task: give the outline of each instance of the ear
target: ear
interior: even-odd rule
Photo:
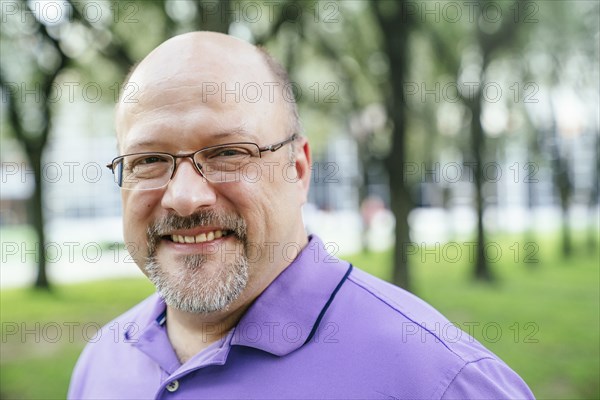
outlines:
[[[295,165],[297,181],[298,188],[302,196],[301,200],[302,204],[306,203],[308,199],[308,194],[311,178],[311,157],[309,144],[307,138],[302,136],[298,139],[298,142],[295,157]]]

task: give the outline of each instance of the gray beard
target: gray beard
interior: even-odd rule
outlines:
[[[246,225],[241,217],[234,215],[222,215],[210,210],[185,217],[170,215],[158,221],[148,229],[148,247],[149,255],[144,266],[147,275],[161,296],[170,307],[189,313],[206,314],[224,310],[241,295],[248,282],[248,266]],[[203,268],[210,258],[201,254],[182,256],[178,262],[179,266],[172,268],[160,264],[156,256],[157,248],[161,235],[172,229],[190,229],[196,226],[213,224],[224,227],[231,231],[233,236],[237,241],[236,247],[240,249],[240,253],[231,261],[221,260],[219,267],[214,273],[210,274]],[[213,254],[214,262],[219,262],[218,254]]]
[[[199,314],[206,314],[224,310],[234,301],[238,298],[245,288],[248,281],[248,259],[245,254],[237,257],[234,262],[223,263],[217,271],[208,277],[202,267],[206,262],[206,257],[202,255],[183,256],[182,268],[173,272],[168,272],[160,265],[155,256],[150,257],[146,263],[145,268],[149,278],[166,303],[171,307],[185,312]]]

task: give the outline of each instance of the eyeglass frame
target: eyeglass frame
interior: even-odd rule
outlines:
[[[138,190],[156,190],[166,187],[173,178],[178,166],[177,159],[182,159],[187,158],[191,160],[195,170],[205,179],[209,182],[214,183],[224,183],[224,181],[220,181],[214,182],[207,178],[199,167],[194,159],[195,155],[201,152],[215,148],[227,146],[244,145],[255,145],[258,149],[258,158],[261,158],[262,153],[268,151],[275,152],[287,144],[292,142],[300,136],[298,133],[293,133],[290,137],[280,142],[266,146],[260,147],[257,143],[251,142],[237,142],[215,145],[202,148],[194,152],[176,155],[165,152],[143,152],[126,154],[116,157],[108,164],[106,166],[115,176],[115,163],[124,159],[125,157],[139,155],[152,154],[167,155],[173,158],[173,170],[168,180],[166,180],[165,184],[156,188],[147,189],[136,189]],[[115,183],[121,188],[123,187],[115,180]]]

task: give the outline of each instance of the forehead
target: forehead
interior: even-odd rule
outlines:
[[[209,145],[216,141],[251,141],[261,143],[263,137],[268,137],[271,132],[275,133],[286,130],[287,126],[286,110],[274,93],[267,93],[268,88],[273,92],[273,85],[269,85],[270,81],[264,82],[242,80],[232,81],[205,80],[200,82],[179,79],[159,81],[141,88],[136,102],[122,105],[118,111],[117,120],[117,129],[121,151],[130,151],[133,147],[138,148],[151,142],[169,145],[188,144],[193,147]]]
[[[249,142],[258,144],[262,141],[257,135],[241,127],[237,128],[212,131],[206,130],[191,133],[187,135],[183,134],[178,135],[180,140],[173,140],[173,136],[165,132],[150,131],[146,132],[138,131],[131,132],[125,139],[123,146],[124,154],[149,151],[165,151],[173,153],[184,153],[215,145],[232,143]]]

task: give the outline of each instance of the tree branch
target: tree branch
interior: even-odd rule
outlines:
[[[111,28],[110,32],[112,39],[107,46],[99,50],[102,55],[113,61],[116,61],[119,66],[123,71],[127,71],[135,62],[131,57],[122,44],[123,42],[121,38],[116,35],[116,30]],[[76,7],[73,1],[68,0],[68,2],[72,8],[74,19],[80,22],[93,33],[94,38],[98,37],[100,34],[99,30],[88,21]]]
[[[9,120],[13,128],[14,133],[18,140],[24,143],[28,143],[29,138],[25,135],[16,106],[17,101],[15,92],[9,87],[9,83],[6,81],[4,72],[0,66],[0,85],[2,88],[2,90],[8,98],[8,107]]]

